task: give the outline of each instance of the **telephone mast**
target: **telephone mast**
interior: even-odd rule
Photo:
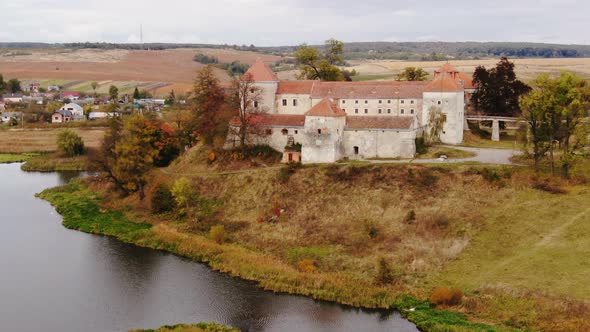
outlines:
[[[140,42],[142,51],[144,49],[143,38],[143,31],[142,24],[140,24]]]

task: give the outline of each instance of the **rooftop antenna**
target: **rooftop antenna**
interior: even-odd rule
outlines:
[[[141,47],[142,51],[144,49],[143,36],[143,31],[142,24],[140,24],[140,39]]]

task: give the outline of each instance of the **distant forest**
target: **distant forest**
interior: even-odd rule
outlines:
[[[590,45],[570,45],[531,43],[483,42],[358,42],[354,43],[345,43],[345,59],[349,60],[360,59],[383,59],[416,60],[472,59],[506,56],[514,58],[559,58],[590,57]],[[255,45],[230,45],[156,43],[136,44],[100,43],[77,43],[55,44],[33,43],[0,43],[0,48],[22,49],[31,48],[91,48],[104,49],[157,50],[181,48],[232,48],[237,50],[250,51],[287,56],[291,55],[298,46],[256,47]]]

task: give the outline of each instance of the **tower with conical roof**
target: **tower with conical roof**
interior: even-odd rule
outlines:
[[[305,122],[304,126],[305,138],[302,149],[302,163],[333,163],[343,158],[343,138],[346,122],[346,112],[339,108],[332,99],[325,98],[305,113]]]
[[[259,58],[255,62],[242,77],[242,80],[249,80],[253,82],[255,86],[261,90],[261,99],[255,106],[264,112],[272,114],[276,113],[275,96],[278,88],[279,80],[276,75],[268,65]]]

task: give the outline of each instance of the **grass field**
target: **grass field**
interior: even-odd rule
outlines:
[[[205,66],[192,60],[195,54],[200,53],[217,56],[221,62],[239,61],[243,63],[251,64],[259,57],[269,63],[277,62],[281,57],[228,49],[183,49],[148,51],[108,50],[97,50],[89,49],[56,51],[50,50],[37,49],[27,51],[31,55],[25,55],[5,57],[0,56],[0,71],[6,79],[16,77],[24,81],[34,80],[61,85],[73,82],[79,82],[78,86],[68,87],[68,90],[91,92],[90,82],[95,81],[102,83],[100,92],[106,91],[112,82],[123,89],[123,93],[128,93],[137,85],[155,85],[153,91],[164,94],[173,89],[177,92],[187,92],[190,88],[197,71]],[[224,70],[215,69],[218,78],[225,82],[229,82],[230,78]]]
[[[37,155],[38,154],[30,154],[32,153],[24,154],[10,154],[0,153],[0,163],[17,163],[26,161],[33,157]]]
[[[23,130],[0,130],[0,153],[20,154],[34,152],[49,152],[57,150],[57,135],[61,129],[25,129]],[[100,146],[104,133],[104,129],[96,129],[72,129],[82,137],[86,147],[95,148]]]
[[[516,73],[519,79],[526,81],[532,80],[541,73],[548,73],[552,75],[558,75],[563,70],[572,72],[590,80],[590,58],[565,58],[563,59],[511,59],[516,65]],[[360,62],[353,62],[353,67],[349,69],[354,69],[362,75],[393,75],[398,73],[406,67],[418,67],[422,68],[431,74],[437,69],[441,67],[447,61],[429,61],[419,62],[397,61],[364,61]],[[450,60],[449,62],[460,71],[471,74],[477,66],[483,65],[490,69],[497,63],[499,59],[484,59],[480,60]]]

